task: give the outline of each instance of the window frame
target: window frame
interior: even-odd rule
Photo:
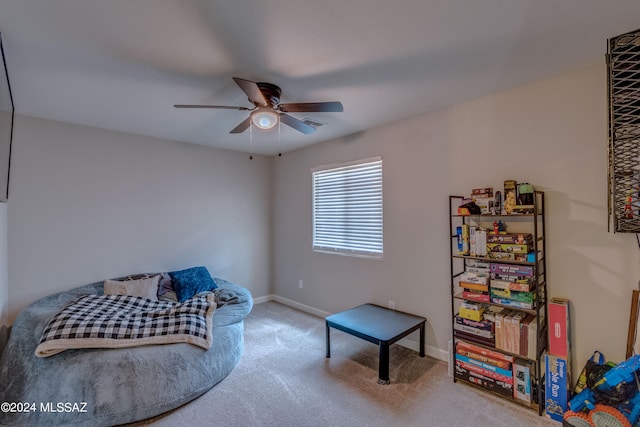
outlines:
[[[383,169],[382,156],[378,156],[349,162],[332,164],[320,166],[311,169],[312,183],[312,248],[314,252],[334,254],[338,255],[380,260],[384,259],[384,236]],[[379,213],[375,218],[373,223],[375,230],[368,237],[379,238],[366,247],[363,239],[348,239],[341,241],[342,245],[334,245],[328,244],[327,240],[319,239],[317,227],[322,221],[318,219],[318,197],[317,180],[318,174],[329,173],[340,173],[347,174],[351,171],[351,177],[372,166],[377,166],[376,170],[367,175],[380,180],[369,184],[366,195],[373,195],[374,199],[379,193],[379,207],[376,199],[373,203],[364,209],[374,209],[375,213]],[[342,221],[338,226],[345,227],[348,232],[348,221]],[[356,213],[363,215],[365,211]],[[378,191],[372,187],[379,187]],[[344,193],[349,193],[347,188]],[[363,245],[358,247],[358,242]]]

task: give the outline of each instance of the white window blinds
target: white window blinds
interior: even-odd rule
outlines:
[[[318,251],[375,258],[383,258],[383,204],[382,157],[352,163],[315,169],[313,173],[313,249]]]

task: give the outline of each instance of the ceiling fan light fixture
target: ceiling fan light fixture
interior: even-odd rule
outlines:
[[[260,108],[251,114],[251,118],[254,125],[261,129],[271,129],[277,124],[279,119],[278,114],[269,108]]]

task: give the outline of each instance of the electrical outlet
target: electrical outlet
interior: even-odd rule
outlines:
[[[304,280],[300,279],[298,281],[298,286],[301,290],[303,287],[303,281]]]
[[[395,310],[395,302],[396,301],[390,300],[389,299],[388,304],[389,309]]]

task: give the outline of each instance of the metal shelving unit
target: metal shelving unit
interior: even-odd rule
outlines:
[[[534,214],[490,215],[473,215],[465,216],[457,215],[457,208],[464,196],[449,196],[450,222],[450,253],[452,333],[454,342],[461,341],[468,342],[476,346],[508,355],[533,363],[537,382],[537,389],[535,393],[535,402],[528,403],[514,398],[507,398],[454,375],[454,382],[461,382],[534,410],[541,416],[544,411],[544,355],[548,347],[547,330],[547,291],[546,258],[545,201],[544,192],[534,190]],[[507,308],[536,316],[537,336],[535,358],[533,359],[470,340],[457,334],[454,325],[455,319],[460,303],[465,300],[457,290],[459,279],[468,263],[473,260],[530,266],[534,267],[534,276],[536,280],[536,299],[535,306],[531,309],[522,309],[511,306],[491,303],[485,303],[494,306]],[[534,262],[525,262],[459,255],[457,251],[457,240],[456,227],[465,224],[472,224],[482,226],[484,222],[490,224],[497,219],[503,220],[510,226],[515,224],[522,229],[529,229],[533,237],[533,247],[536,257]],[[454,349],[454,364],[456,355]]]

